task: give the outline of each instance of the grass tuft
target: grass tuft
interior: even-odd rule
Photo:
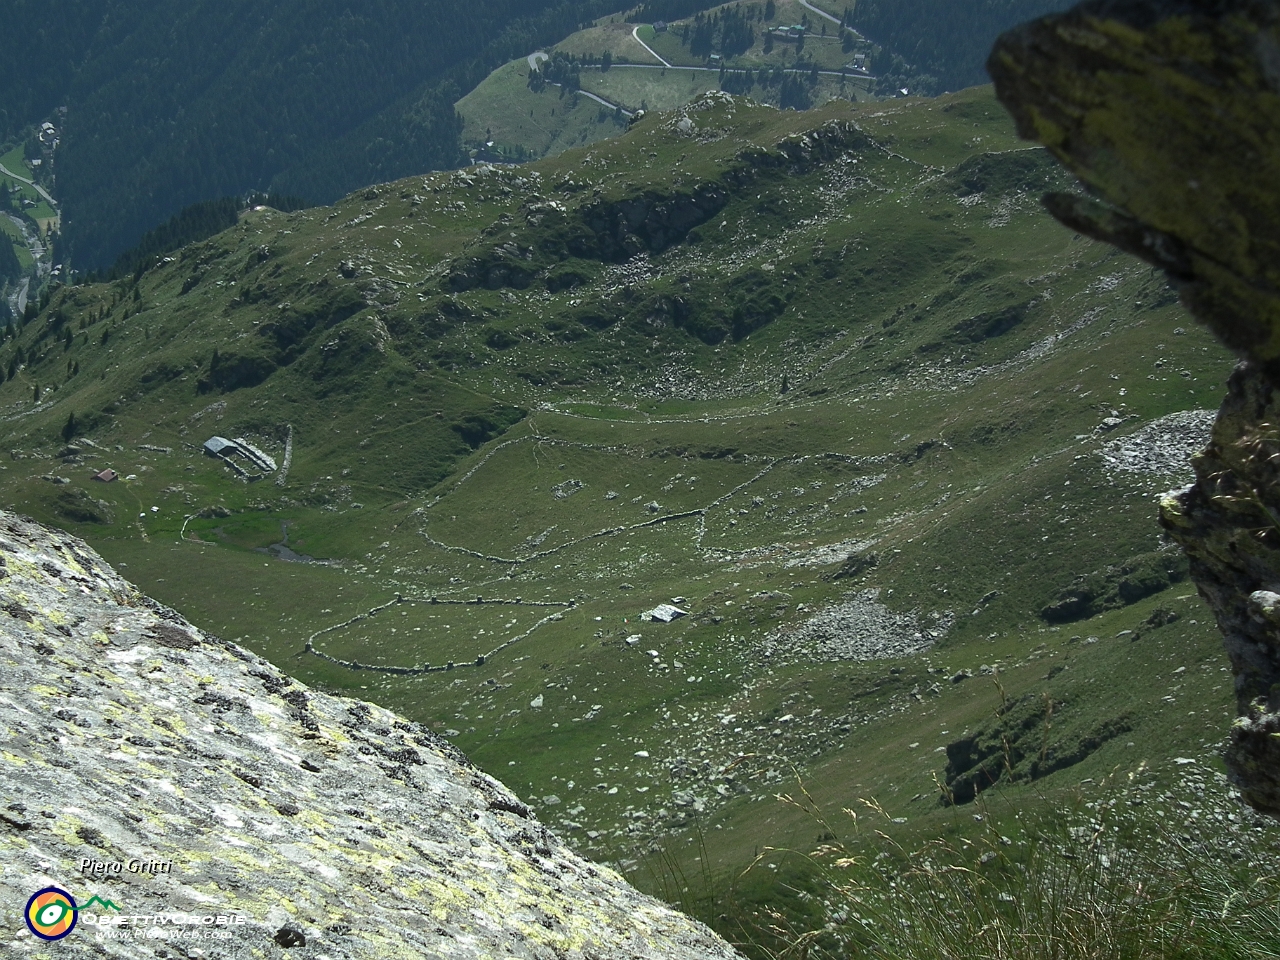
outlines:
[[[873,957],[900,960],[1084,960],[1258,960],[1280,954],[1280,886],[1274,849],[1243,850],[1184,833],[1142,809],[1150,783],[1142,766],[1119,787],[1112,783],[1087,802],[1079,795],[1072,802],[1041,807],[1037,813],[998,810],[980,801],[972,818],[976,829],[961,829],[909,846],[896,838],[901,831],[876,800],[862,800],[863,813],[841,811],[846,837],[838,839],[829,820],[801,783],[797,796],[781,795],[780,802],[804,810],[822,830],[823,840],[810,852],[789,851],[793,861],[786,886],[806,911],[784,900],[753,911],[749,903],[721,904],[708,921],[721,927],[733,916],[750,954],[775,960]],[[748,869],[748,875],[778,851],[765,851]]]

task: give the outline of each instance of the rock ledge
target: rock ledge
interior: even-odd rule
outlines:
[[[216,957],[439,958],[737,958],[737,953],[704,927],[628,886],[616,873],[570,853],[505,786],[472,766],[458,750],[425,729],[375,705],[315,692],[236,645],[203,633],[136,590],[81,541],[0,511],[0,779],[4,784],[0,822],[0,887],[6,956]],[[78,925],[65,940],[50,946],[27,932],[22,913],[30,895],[51,884],[66,889],[82,905]],[[146,919],[160,914],[243,916],[244,923],[207,927],[198,941]],[[120,912],[84,905],[94,895],[119,905]],[[131,921],[99,927],[97,917]],[[81,873],[83,860],[106,865]]]

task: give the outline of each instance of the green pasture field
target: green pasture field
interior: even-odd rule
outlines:
[[[507,64],[491,74],[455,106],[465,122],[463,137],[467,142],[481,142],[491,138],[500,146],[521,146],[537,156],[553,155],[571,147],[584,145],[618,133],[620,129],[606,108],[588,98],[570,94],[562,96],[559,88],[549,86],[537,94],[528,88],[528,63],[522,59]]]
[[[51,228],[56,230],[60,219],[59,215],[43,198],[37,205],[27,210],[27,214],[34,220],[41,231],[46,232]]]
[[[574,146],[583,146],[617,134],[621,128],[605,107],[586,98],[567,101],[558,88],[550,86],[537,95],[528,89],[528,58],[518,58],[495,71],[456,105],[465,122],[464,140],[475,144],[493,139],[499,147],[521,147],[534,156],[550,156]],[[633,31],[638,28],[643,39],[676,67],[707,67],[704,60],[691,58],[679,38],[680,21],[661,34],[655,34],[650,24],[628,24],[615,17],[605,18],[559,42],[553,51],[594,61],[608,49],[615,65],[607,72],[588,65],[580,70],[581,88],[629,111],[678,109],[703,92],[719,88],[719,71],[670,69],[652,70],[640,65],[655,65],[652,57],[634,40]],[[794,67],[797,62],[794,44],[778,39],[771,54],[763,54],[764,26],[795,23],[807,14],[818,32],[823,22],[793,0],[784,0],[771,24],[758,23],[758,39],[751,50],[726,62],[728,69]],[[843,53],[833,23],[828,35],[807,37],[802,65],[806,71],[814,64],[825,71],[839,71],[851,57]],[[815,105],[831,99],[871,100],[871,82],[865,78],[824,75],[810,91]],[[778,87],[757,84],[746,94],[759,102],[777,102]],[[734,6],[764,9],[760,4],[728,4]]]
[[[3,155],[0,155],[0,164],[13,173],[21,175],[25,175],[29,173],[29,169],[26,165],[22,146],[18,145]]]
[[[25,162],[23,148],[19,145],[0,158],[0,164],[12,173],[31,179],[31,171]],[[11,189],[15,186],[19,188],[21,198],[40,201],[42,205],[47,205],[32,186],[0,172],[0,179]]]
[[[0,172],[0,184],[9,189],[18,188],[16,195],[18,199],[37,201],[34,206],[25,209],[24,213],[37,223],[42,231],[53,225],[56,229],[59,219],[59,214],[32,186]],[[30,171],[25,162],[22,146],[17,146],[0,158],[0,165],[13,173],[30,177]],[[18,254],[25,266],[31,259],[29,252],[24,250]]]
[[[634,24],[620,22],[598,24],[577,32],[556,44],[552,49],[557,52],[581,57],[598,58],[607,50],[617,62],[625,62],[651,64],[657,62],[633,37]],[[641,38],[649,42],[644,30],[652,34],[651,27],[641,26]]]
[[[594,70],[584,71],[581,75],[582,88],[613,102],[620,103],[630,110],[640,109],[642,104],[653,110],[671,110],[679,108],[702,93],[719,87],[717,73],[708,71],[672,70],[652,70],[621,67],[604,72]]]
[[[845,8],[834,0],[817,0],[811,4],[839,20],[843,15]],[[838,24],[826,21],[830,32],[834,31],[838,28]],[[821,18],[816,17],[810,14],[810,20],[819,23],[823,22]]]

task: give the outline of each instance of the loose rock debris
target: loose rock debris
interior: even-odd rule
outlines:
[[[856,660],[860,661],[905,657],[928,649],[947,632],[954,621],[954,615],[950,611],[931,613],[923,625],[919,613],[895,613],[879,602],[879,588],[873,588],[857,592],[841,603],[825,608],[797,627],[785,627],[768,634],[761,643],[759,652],[762,659],[780,663]]]
[[[1171,414],[1153,421],[1129,434],[1104,444],[1099,451],[1108,473],[1116,472],[1143,475],[1164,482],[1186,483],[1194,479],[1189,459],[1208,444],[1215,413],[1208,410],[1189,410]]]

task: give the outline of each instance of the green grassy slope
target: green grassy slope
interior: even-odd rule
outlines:
[[[1020,145],[987,88],[939,98],[783,112],[716,94],[677,114],[647,116],[624,135],[521,168],[478,167],[370,188],[329,207],[285,215],[264,210],[133,280],[58,291],[45,312],[0,350],[5,502],[85,536],[141,587],[206,628],[249,645],[307,682],[366,695],[446,733],[588,854],[636,865],[657,845],[690,870],[739,868],[765,847],[816,844],[814,821],[770,799],[802,777],[817,801],[834,808],[876,797],[902,833],[966,829],[973,819],[939,802],[952,744],[1009,742],[1014,779],[998,788],[1012,804],[1036,806],[1145,761],[1211,756],[1232,699],[1212,623],[1156,528],[1154,494],[1183,481],[1198,434],[1168,416],[1217,406],[1231,359],[1188,319],[1150,269],[1058,227],[1039,208],[1037,193],[1062,181],[1044,155]],[[208,436],[246,437],[281,460],[292,436],[289,475],[246,484],[199,450]],[[1052,623],[1040,614],[1082,575],[1095,574],[1098,613]],[[658,602],[678,602],[690,615],[666,625],[639,619]],[[287,540],[289,549],[324,562],[289,562],[264,551]],[[875,659],[848,659],[849,643],[879,644]],[[109,465],[125,479],[105,485],[88,478]],[[72,449],[59,436],[73,412]]]
[[[616,123],[611,111],[589,98],[573,93],[563,94],[558,87],[548,87],[537,93],[528,88],[529,64],[523,57],[500,67],[455,105],[464,120],[463,141],[467,143],[494,141],[499,150],[523,150],[526,156],[539,157],[552,155],[620,133],[626,123]]]

